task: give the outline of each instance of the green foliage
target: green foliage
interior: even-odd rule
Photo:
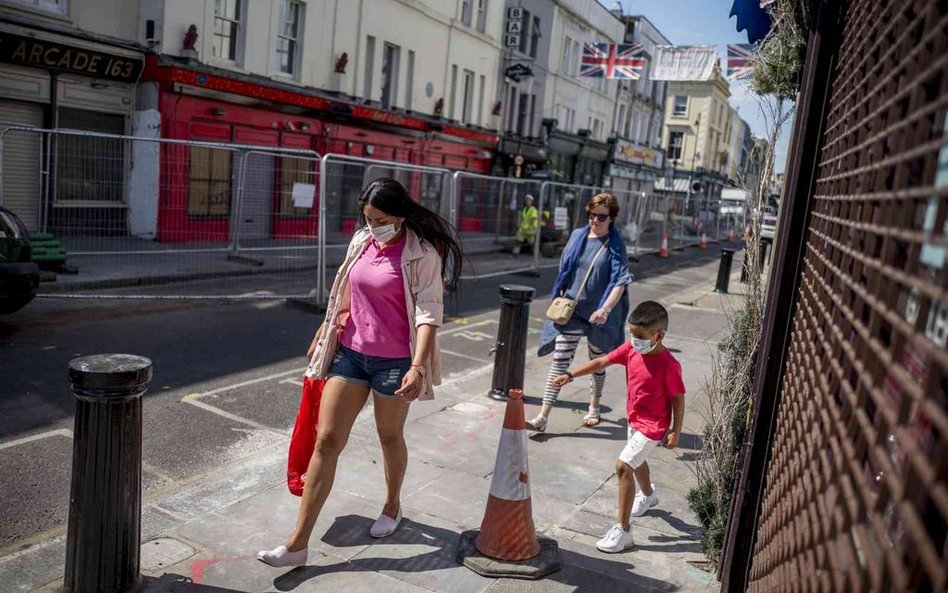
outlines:
[[[748,425],[748,417],[753,379],[749,371],[755,367],[756,345],[760,320],[752,306],[739,311],[732,321],[731,333],[720,345],[721,352],[718,371],[708,388],[716,391],[709,394],[719,411],[718,421],[706,423],[703,435],[706,462],[698,473],[698,484],[688,493],[689,506],[696,514],[704,530],[702,537],[702,550],[714,567],[719,562],[725,535],[734,486],[739,470],[737,466]]]
[[[771,16],[774,24],[771,33],[761,44],[757,53],[758,62],[753,74],[752,87],[758,95],[773,95],[778,99],[793,100],[797,93],[804,60],[809,26],[809,13],[804,2],[800,0],[777,0],[771,7]]]

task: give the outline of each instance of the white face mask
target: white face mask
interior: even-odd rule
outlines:
[[[373,227],[368,227],[375,240],[381,243],[385,243],[391,240],[397,233],[394,224],[390,224]]]
[[[655,348],[656,344],[650,340],[644,339],[640,339],[633,337],[631,339],[632,345],[634,350],[640,354],[647,354]]]

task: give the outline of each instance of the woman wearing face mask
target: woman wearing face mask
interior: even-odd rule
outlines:
[[[320,511],[332,488],[338,457],[345,446],[354,421],[372,392],[376,424],[383,453],[387,490],[386,501],[369,533],[378,539],[393,534],[402,518],[399,496],[407,464],[407,448],[402,434],[411,401],[433,399],[433,386],[440,383],[440,356],[436,341],[436,330],[442,324],[444,288],[456,289],[462,253],[451,226],[439,216],[412,200],[405,188],[395,179],[381,179],[371,182],[362,192],[359,201],[366,224],[355,233],[332,287],[325,319],[309,347],[307,376],[327,379],[321,398],[316,447],[308,468],[295,530],[281,547],[258,553],[258,559],[275,567],[296,566],[306,564],[308,542]]]
[[[567,323],[558,325],[547,319],[542,332],[538,355],[544,356],[552,352],[553,358],[540,412],[533,420],[527,422],[527,427],[539,432],[545,431],[550,413],[558,398],[560,387],[554,384],[555,379],[568,369],[576,353],[581,338],[586,338],[590,360],[616,349],[625,339],[623,325],[629,310],[627,288],[632,279],[628,267],[628,256],[624,240],[613,224],[619,212],[619,203],[611,194],[603,193],[593,197],[586,207],[588,225],[574,231],[568,241],[561,258],[559,272],[553,287],[553,298],[565,296],[576,301],[574,313]],[[605,381],[605,370],[591,374],[590,382],[590,399],[588,412],[583,419],[584,426],[596,426],[600,420],[599,404]],[[580,290],[588,272],[585,288]]]

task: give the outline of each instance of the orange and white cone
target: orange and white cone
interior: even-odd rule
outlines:
[[[474,544],[480,553],[491,558],[512,561],[528,560],[538,555],[540,551],[533,520],[527,453],[527,437],[522,390],[510,389],[490,492],[479,535]]]
[[[657,257],[664,258],[668,258],[669,256],[668,241],[668,237],[667,233],[663,234],[661,246]]]
[[[704,249],[708,247],[706,231],[702,230],[701,237],[699,244],[699,248]]]

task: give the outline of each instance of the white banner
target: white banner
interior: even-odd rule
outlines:
[[[711,79],[714,66],[717,60],[717,52],[715,46],[657,46],[651,67],[651,79],[669,81],[706,81]]]

